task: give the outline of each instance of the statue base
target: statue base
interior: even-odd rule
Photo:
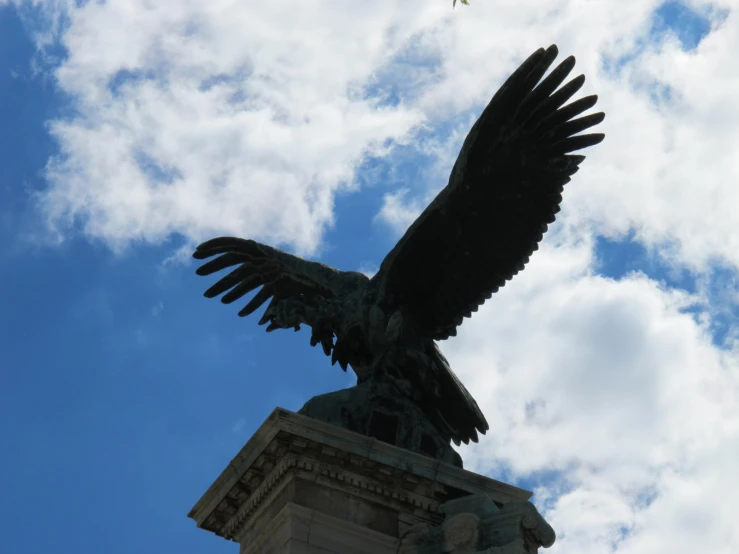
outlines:
[[[369,436],[404,449],[437,459],[458,467],[463,467],[462,459],[452,447],[450,439],[442,436],[417,405],[399,392],[389,383],[376,383],[372,381],[366,381],[356,386],[311,398],[298,413],[364,435]]]
[[[426,456],[314,419],[278,408],[273,412],[188,514],[199,527],[240,544],[240,554],[295,553],[328,554],[410,554],[494,552],[500,554],[529,554],[554,542],[554,533],[529,501],[531,493]]]

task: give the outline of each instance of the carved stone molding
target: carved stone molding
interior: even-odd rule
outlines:
[[[514,540],[520,540],[529,553],[547,542],[551,530],[527,501],[531,493],[426,456],[385,443],[379,440],[278,408],[269,417],[190,511],[189,516],[202,528],[242,545],[242,552],[262,552],[261,547],[279,518],[284,520],[278,526],[285,541],[298,541],[290,529],[305,529],[305,513],[320,514],[324,522],[316,528],[316,532],[356,534],[356,529],[365,529],[370,537],[387,537],[376,544],[403,544],[393,549],[391,554],[439,552],[471,552],[469,544],[490,544],[490,548],[505,547],[507,554]],[[341,538],[326,536],[326,542]]]
[[[251,496],[225,524],[222,531],[225,538],[240,541],[244,530],[249,524],[252,517],[258,514],[262,505],[269,504],[280,491],[280,484],[290,477],[315,482],[320,480],[322,485],[340,490],[350,489],[355,496],[374,502],[379,501],[399,511],[422,511],[430,518],[441,520],[443,516],[440,506],[440,502],[405,489],[403,482],[412,483],[416,479],[408,479],[412,476],[398,473],[392,481],[381,481],[332,464],[316,462],[301,459],[293,454],[285,457],[254,491]],[[389,476],[393,473],[387,468],[379,468],[376,463],[372,469]],[[441,487],[435,487],[436,493],[444,489]]]
[[[537,552],[539,547],[547,548],[555,542],[555,532],[529,501],[513,501],[499,508],[484,494],[477,494],[439,506],[447,516],[439,526],[425,525],[418,526],[404,537],[400,551],[401,554],[480,554],[484,553],[501,554],[529,554]]]

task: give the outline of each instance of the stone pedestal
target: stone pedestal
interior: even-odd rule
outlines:
[[[240,544],[240,554],[411,554],[492,552],[502,554],[534,553],[539,546],[550,546],[554,541],[554,533],[529,501],[531,493],[448,464],[308,417],[277,408],[273,412],[188,514],[200,527]]]

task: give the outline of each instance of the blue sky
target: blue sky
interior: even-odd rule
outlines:
[[[60,154],[60,141],[49,133],[50,120],[77,121],[80,97],[57,83],[57,71],[69,54],[64,22],[42,55],[33,34],[45,29],[46,8],[0,3],[0,284],[0,435],[4,446],[0,476],[0,550],[4,554],[30,554],[53,551],[83,554],[104,550],[113,554],[234,552],[237,547],[196,528],[185,514],[276,405],[295,411],[312,396],[352,385],[354,380],[308,344],[308,333],[266,333],[255,324],[261,313],[244,320],[235,317],[236,310],[201,296],[212,280],[195,276],[193,264],[171,256],[197,238],[176,230],[124,238],[125,248],[118,249],[116,230],[97,233],[86,226],[84,209],[72,225],[61,225],[64,242],[55,242],[47,230],[51,215],[39,207],[38,196],[61,184],[44,173],[50,159]],[[387,214],[388,198],[402,188],[417,205],[444,184],[435,167],[437,150],[455,130],[463,133],[447,154],[452,161],[470,117],[481,110],[476,97],[434,121],[422,133],[389,137],[379,144],[401,144],[387,155],[378,147],[352,159],[351,179],[339,178],[332,194],[332,223],[319,220],[320,241],[306,246],[285,223],[283,248],[301,250],[339,269],[372,271],[394,244],[404,221]],[[685,311],[696,329],[702,320],[710,332],[710,341],[695,348],[725,361],[723,379],[738,379],[734,347],[729,342],[737,328],[737,261],[718,249],[697,269],[684,261],[691,243],[667,223],[650,233],[649,221],[636,208],[628,223],[601,227],[574,219],[573,227],[593,241],[592,262],[577,278],[626,284],[635,271],[644,273],[651,290],[701,295],[703,304],[677,308],[674,317]],[[645,51],[673,37],[689,55],[731,10],[716,6],[704,8],[669,1],[632,29],[623,48],[604,51],[600,60],[617,59],[597,81],[639,95],[628,82]],[[441,82],[449,66],[439,51],[400,41],[398,53],[362,83],[373,110],[426,104],[423,94]],[[469,450],[471,466],[533,491],[567,536],[581,536],[568,524],[565,493],[587,489],[587,478],[570,467],[591,467],[587,461],[521,468],[501,453],[499,460],[486,451]],[[453,16],[491,17],[495,10],[478,2],[456,9]],[[597,174],[595,154],[574,180],[585,184]],[[417,81],[395,85],[409,70],[403,66],[420,67]],[[640,521],[638,509],[617,525],[627,530]],[[556,32],[536,34],[542,46],[559,40]],[[677,245],[675,256],[660,256],[663,244]],[[269,232],[258,226],[253,237],[269,243]],[[238,202],[252,202],[248,182]],[[705,250],[716,244],[708,229]],[[597,205],[587,199],[572,201],[578,206]],[[493,84],[497,86],[511,67],[506,66]],[[525,49],[510,52],[519,59],[530,53]],[[554,263],[560,245],[551,240]],[[152,168],[141,170],[153,181]],[[584,73],[598,66],[586,62]],[[454,356],[464,365],[464,352]]]

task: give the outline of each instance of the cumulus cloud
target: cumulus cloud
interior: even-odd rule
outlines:
[[[717,258],[739,264],[738,234],[733,232],[733,205],[739,205],[736,156],[738,110],[734,108],[739,79],[732,57],[739,37],[730,5],[693,0],[691,7],[711,20],[712,31],[694,50],[686,51],[672,33],[652,42],[647,41],[656,1],[625,3],[505,1],[453,13],[441,2],[347,3],[314,2],[309,9],[293,10],[267,2],[171,2],[164,5],[117,0],[68,9],[61,39],[69,54],[55,72],[60,88],[75,100],[76,116],[52,122],[50,130],[60,143],[60,152],[47,166],[50,188],[39,195],[40,205],[58,234],[77,221],[88,235],[119,249],[137,240],[157,242],[176,232],[191,242],[215,233],[243,234],[290,245],[302,253],[314,252],[332,218],[335,191],[355,187],[355,169],[366,156],[391,154],[393,141],[407,142],[416,130],[458,118],[452,132],[416,143],[420,150],[441,146],[436,172],[405,198],[414,214],[443,184],[469,124],[458,115],[478,110],[515,66],[535,48],[556,41],[564,55],[574,53],[588,80],[583,93],[598,92],[608,117],[602,126],[609,139],[589,156],[587,185],[571,187],[563,216],[613,238],[635,229],[637,239],[698,270]],[[389,196],[383,214],[392,223],[403,211],[396,196]],[[49,3],[55,22],[66,2]],[[710,230],[706,229],[706,213],[714,218]]]
[[[538,479],[549,472],[557,476],[537,490],[537,496],[558,532],[562,552],[625,552],[646,552],[656,547],[672,552],[703,550],[729,553],[737,546],[732,522],[739,505],[724,492],[739,446],[739,349],[716,349],[706,325],[685,311],[703,299],[681,291],[666,289],[638,272],[616,282],[592,273],[591,244],[545,246],[522,273],[461,327],[458,337],[443,344],[444,352],[477,398],[492,428],[479,444],[464,448],[462,454],[479,471],[505,471]]]
[[[414,107],[379,107],[361,92],[376,66],[394,54],[426,22],[414,20],[407,8],[369,4],[350,27],[346,18],[357,15],[327,4],[300,13],[269,3],[250,3],[249,8],[229,2],[151,4],[125,1],[86,4],[69,12],[69,26],[60,38],[69,55],[55,71],[59,86],[75,100],[76,115],[52,122],[49,129],[59,142],[61,153],[50,161],[46,173],[50,188],[39,195],[40,206],[58,233],[79,222],[88,236],[102,239],[116,249],[138,240],[158,242],[175,232],[193,241],[215,233],[257,236],[275,243],[288,243],[301,252],[314,251],[324,230],[332,223],[333,194],[342,187],[353,187],[354,166],[367,154],[382,155],[388,140],[401,139],[424,118]],[[410,21],[390,33],[385,24],[394,18]],[[367,37],[359,44],[355,36]]]
[[[587,79],[583,94],[599,93],[607,139],[595,149],[566,190],[560,219],[529,266],[479,311],[443,349],[486,413],[491,429],[481,443],[462,452],[468,467],[491,474],[542,478],[535,498],[559,534],[553,550],[573,553],[736,552],[739,542],[734,522],[739,506],[726,487],[739,479],[735,456],[739,449],[739,348],[734,331],[721,349],[712,342],[711,324],[724,305],[736,304],[739,234],[736,230],[739,69],[734,53],[739,48],[736,2],[692,0],[684,3],[710,21],[710,33],[693,49],[686,49],[675,34],[649,34],[656,1],[496,0],[453,11],[446,1],[362,2],[267,2],[110,0],[104,3],[51,3],[67,58],[54,71],[59,86],[74,102],[75,114],[49,124],[60,150],[47,166],[48,189],[37,196],[44,217],[62,236],[78,225],[86,235],[121,250],[136,241],[157,242],[177,233],[190,243],[215,234],[235,234],[287,245],[301,254],[315,251],[333,220],[334,196],[341,188],[357,190],[356,170],[368,155],[395,161],[397,143],[413,149],[427,162],[421,179],[389,192],[378,217],[400,234],[443,185],[470,123],[507,75],[534,49],[556,42],[563,57],[573,53]],[[629,233],[678,269],[694,271],[699,285],[694,294],[668,288],[640,272],[615,281],[597,274],[593,248],[598,235],[617,238]],[[727,270],[723,295],[712,294],[716,283],[707,277],[718,260]]]
[[[739,266],[739,235],[735,229],[736,218],[733,206],[739,205],[739,166],[734,155],[739,137],[739,111],[730,100],[739,90],[739,70],[732,54],[739,45],[735,13],[730,13],[726,19],[714,21],[714,29],[693,51],[685,51],[673,34],[658,43],[649,45],[633,62],[625,64],[621,70],[596,77],[598,91],[608,117],[604,125],[608,138],[602,150],[594,152],[586,186],[574,187],[568,200],[569,216],[588,220],[597,231],[614,236],[634,228],[638,240],[649,246],[658,247],[671,242],[672,248],[662,250],[668,259],[696,270],[705,271],[711,262],[720,259]],[[610,54],[615,58],[626,55],[628,47]]]

